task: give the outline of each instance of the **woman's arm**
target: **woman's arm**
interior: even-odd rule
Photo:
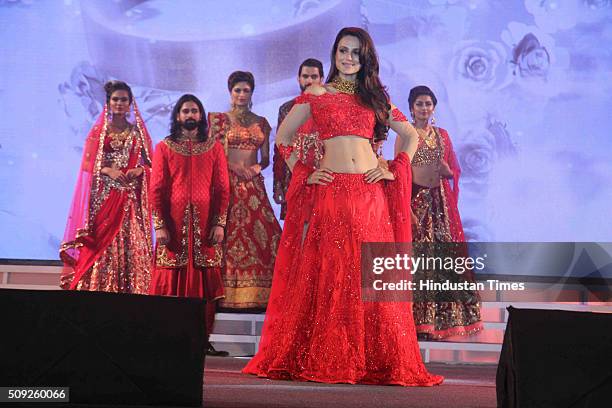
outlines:
[[[260,149],[260,155],[261,159],[259,163],[258,162],[259,168],[259,173],[264,169],[269,166],[270,162],[270,154],[269,152],[270,148],[269,139],[271,128],[268,122],[265,118],[262,118],[262,130],[264,134],[264,140]]]
[[[305,123],[311,115],[310,106],[307,102],[302,104],[295,104],[291,110],[287,115],[281,124],[281,125],[277,131],[275,143],[281,150],[281,146],[293,146],[293,142],[297,131],[301,125]]]
[[[400,152],[405,152],[411,161],[418,147],[418,135],[415,128],[408,122],[406,118],[396,106],[392,105],[389,111],[389,125],[391,129],[397,133],[397,137],[395,141],[394,154],[395,158]]]

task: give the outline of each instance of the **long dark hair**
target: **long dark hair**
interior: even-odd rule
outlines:
[[[112,93],[119,90],[123,90],[127,91],[130,105],[133,100],[133,96],[132,91],[128,84],[122,81],[116,80],[112,80],[105,83],[104,88],[106,95],[106,103],[109,104]]]
[[[372,40],[370,36],[365,30],[355,27],[345,27],[339,31],[337,35],[331,51],[331,67],[326,82],[331,82],[339,73],[335,62],[338,45],[341,39],[346,36],[353,36],[359,38],[360,44],[359,57],[361,68],[357,74],[357,94],[362,104],[370,108],[375,112],[376,118],[376,124],[374,130],[374,142],[385,140],[387,137],[388,126],[389,96],[385,87],[381,82],[379,78],[379,66],[378,57]]]
[[[202,118],[198,125],[197,140],[199,141],[203,141],[207,140],[208,134],[208,127],[205,110],[201,101],[195,96],[191,94],[184,94],[179,98],[174,107],[171,114],[170,133],[170,140],[177,141],[181,135],[181,125],[178,120],[177,117],[184,103],[189,102],[194,102],[198,107],[202,115]]]

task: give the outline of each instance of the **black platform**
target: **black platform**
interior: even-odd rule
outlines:
[[[178,405],[201,406],[205,348],[204,306],[201,300],[191,299],[92,292],[0,290],[0,309],[4,314],[0,348],[4,351],[0,372],[0,386],[55,386],[70,387],[70,403],[128,405]]]
[[[496,378],[498,407],[503,408],[526,407],[550,407],[595,408],[612,406],[612,314],[550,310],[517,309],[509,307],[510,312]]]

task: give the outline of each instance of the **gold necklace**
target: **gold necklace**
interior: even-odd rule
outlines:
[[[119,132],[117,132],[109,131],[109,135],[111,139],[110,144],[112,148],[116,150],[122,147],[125,141],[129,136],[131,132],[132,128],[128,125],[125,129]]]
[[[357,90],[357,82],[348,80],[342,78],[338,75],[333,79],[332,84],[336,90],[342,93],[351,94],[355,94]]]
[[[421,138],[422,138],[429,148],[433,149],[437,147],[437,142],[435,137],[435,133],[433,129],[429,127],[429,131],[420,128],[416,128],[417,132]]]
[[[236,110],[232,110],[233,115],[237,122],[243,127],[247,127],[250,125],[249,122],[249,115],[250,111],[248,110],[242,111],[235,109]]]

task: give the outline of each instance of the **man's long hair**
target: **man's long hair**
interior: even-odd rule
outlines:
[[[374,130],[374,142],[385,140],[387,136],[388,126],[389,96],[385,88],[379,78],[379,66],[378,57],[372,40],[370,36],[365,30],[355,27],[345,27],[338,33],[331,51],[331,64],[329,73],[326,82],[331,82],[339,73],[335,60],[339,42],[344,36],[353,36],[358,38],[360,42],[359,56],[361,68],[357,74],[357,94],[360,100],[365,106],[370,108],[375,112],[376,118],[376,124]]]
[[[208,127],[205,110],[201,101],[195,96],[191,94],[185,94],[180,97],[173,108],[171,116],[170,131],[170,140],[177,141],[180,137],[182,132],[181,124],[177,118],[184,103],[189,102],[194,102],[198,107],[201,113],[201,120],[198,125],[197,140],[201,142],[207,140],[208,134]]]

